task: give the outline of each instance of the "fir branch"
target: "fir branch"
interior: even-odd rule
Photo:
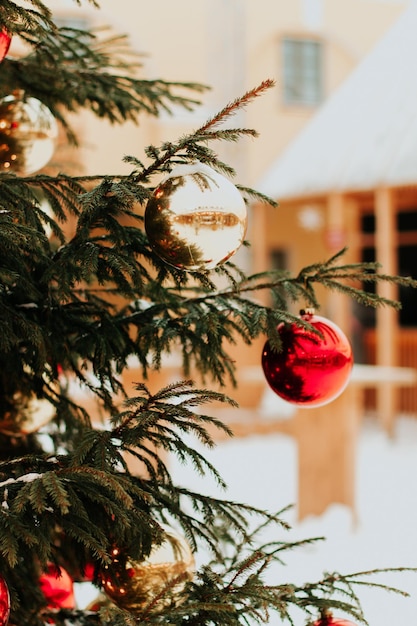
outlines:
[[[166,466],[160,458],[156,467],[148,459],[154,459],[153,448],[175,453],[182,462],[190,462],[195,470],[202,475],[210,473],[222,487],[226,485],[214,467],[198,452],[184,441],[184,434],[193,435],[207,447],[214,447],[214,441],[207,428],[214,428],[232,436],[230,429],[223,423],[214,417],[193,411],[192,407],[199,407],[202,403],[221,402],[236,406],[235,402],[223,394],[206,390],[195,390],[191,381],[184,381],[166,386],[152,397],[144,384],[137,384],[136,390],[143,393],[139,396],[130,398],[125,402],[126,410],[114,415],[112,419],[113,428],[110,435],[112,439],[120,439],[121,448],[143,463],[148,469],[152,481],[156,483],[164,477],[164,482],[172,483]]]
[[[252,101],[263,94],[267,90],[273,87],[275,84],[274,80],[268,79],[263,81],[260,85],[248,91],[242,96],[229,103],[219,112],[196,131],[196,135],[204,135],[209,130],[216,129],[219,125],[224,123],[227,119],[235,114],[237,110],[247,106]]]
[[[238,98],[224,108],[214,117],[209,120],[202,126],[191,134],[183,136],[177,143],[167,143],[160,149],[148,148],[148,154],[153,160],[152,164],[137,173],[137,182],[145,183],[151,175],[158,171],[170,171],[174,157],[186,160],[186,154],[196,159],[195,147],[201,142],[220,138],[235,141],[242,135],[257,133],[248,129],[230,129],[227,133],[223,130],[217,132],[217,126],[221,123],[225,122],[227,118],[235,114],[240,108],[244,107],[255,98],[274,85],[273,80],[265,80],[257,87],[245,93],[242,97]],[[217,169],[220,165],[216,156],[207,152],[204,158],[200,151],[198,154],[202,161]],[[233,169],[223,163],[223,168],[232,175]]]
[[[126,37],[112,36],[103,41],[95,32],[66,28],[58,28],[48,22],[47,26],[42,26],[42,36],[39,40],[39,32],[25,31],[25,40],[33,48],[30,54],[20,59],[5,58],[0,79],[0,92],[7,94],[17,88],[23,89],[27,96],[35,97],[45,104],[63,125],[71,142],[77,143],[76,137],[63,112],[63,107],[68,112],[75,112],[83,108],[91,109],[97,117],[105,118],[115,125],[129,120],[137,123],[138,114],[160,115],[161,111],[172,113],[173,107],[179,106],[188,110],[194,109],[201,102],[180,92],[203,92],[208,87],[195,83],[170,82],[160,79],[139,79],[134,76],[137,66],[137,57],[131,48]]]
[[[236,186],[242,194],[243,196],[269,205],[273,207],[278,207],[279,203],[270,197],[262,193],[255,189],[249,188],[242,185],[237,184]]]
[[[0,10],[0,16],[1,24],[10,34],[19,34],[23,36],[28,32],[41,38],[46,29],[54,28],[53,16],[51,10],[46,6],[42,0],[27,0],[26,4],[30,4],[35,8],[23,7],[10,0],[2,0]]]

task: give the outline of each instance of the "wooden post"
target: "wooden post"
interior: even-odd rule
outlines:
[[[327,231],[326,240],[328,249],[331,255],[340,251],[347,243],[347,219],[346,215],[347,207],[347,201],[345,196],[340,193],[333,193],[328,196],[327,203]],[[327,298],[328,306],[328,314],[334,322],[340,326],[346,334],[349,334],[350,322],[350,308],[346,304],[346,297],[342,294],[338,292],[330,292]]]
[[[266,203],[259,203],[252,207],[250,215],[250,221],[249,225],[251,242],[253,242],[251,249],[252,253],[252,272],[257,273],[265,271],[269,268],[269,259],[267,246],[265,245],[267,229],[267,207]],[[257,299],[266,306],[269,296],[264,289],[257,295]]]
[[[393,190],[384,186],[375,190],[375,216],[376,220],[375,241],[376,260],[382,265],[382,273],[393,275],[398,274],[397,253],[397,241],[396,208]],[[378,307],[376,318],[376,364],[386,366],[397,366],[397,342],[398,316],[396,311],[391,307]],[[387,432],[392,436],[397,406],[398,388],[393,384],[386,384],[377,390],[377,410],[379,418]],[[397,287],[393,283],[382,282],[377,284],[378,294],[389,299],[397,299],[398,295]]]
[[[332,504],[336,503],[348,506],[352,512],[354,524],[356,520],[356,490],[355,492],[357,439],[362,406],[360,390],[353,386],[348,386],[341,396],[328,405],[311,409],[300,409],[295,418],[294,428],[298,449],[298,520],[300,521],[310,515],[321,515]]]

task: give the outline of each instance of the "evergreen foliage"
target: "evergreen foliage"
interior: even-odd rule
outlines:
[[[174,454],[201,475],[211,474],[223,485],[215,467],[187,442],[190,435],[211,448],[214,444],[213,428],[232,434],[205,406],[219,401],[235,405],[233,399],[183,380],[152,394],[145,384],[148,371],[162,367],[162,356],[176,350],[181,356],[185,378],[197,371],[205,381],[223,383],[234,376],[234,364],[228,357],[228,347],[238,339],[248,343],[265,334],[279,347],[276,324],[297,319],[288,311],[290,301],[317,307],[316,284],[344,292],[370,306],[400,306],[354,286],[361,282],[392,281],[408,287],[416,286],[412,279],[387,276],[374,264],[346,265],[341,261],[343,251],[328,261],[305,268],[296,277],[280,270],[247,276],[231,261],[210,272],[186,273],[164,264],[152,251],[143,228],[143,208],[158,179],[177,164],[198,160],[232,177],[233,169],[218,159],[212,141],[237,141],[246,135],[256,136],[255,130],[224,128],[223,123],[273,85],[270,80],[233,101],[194,133],[127,158],[133,170],[128,175],[90,176],[40,173],[28,176],[0,174],[0,467],[0,573],[11,589],[11,625],[40,626],[46,623],[113,624],[169,623],[179,625],[267,623],[269,613],[276,611],[284,623],[294,624],[294,610],[312,620],[336,606],[366,624],[355,589],[369,574],[328,574],[315,583],[266,585],[263,578],[270,562],[283,563],[284,553],[301,544],[282,539],[264,546],[261,536],[266,526],[275,525],[277,538],[288,532],[284,510],[275,513],[193,492],[174,483],[165,457]],[[71,141],[77,142],[67,114],[85,109],[116,124],[134,120],[143,112],[156,116],[179,105],[188,109],[197,107],[201,85],[136,78],[137,61],[123,38],[56,27],[52,13],[41,0],[22,3],[0,0],[1,26],[25,43],[25,57],[4,59],[0,66],[0,93],[6,96],[17,88],[47,104]],[[158,612],[152,603],[137,615],[113,606],[104,606],[101,612],[63,609],[51,612],[39,585],[39,577],[51,562],[66,569],[75,580],[81,580],[86,566],[93,563],[97,586],[115,544],[136,561],[144,557],[162,540],[162,523],[178,525],[193,549],[209,548],[212,558],[185,587],[182,602]],[[22,425],[27,407],[34,398],[51,403],[57,416],[38,432],[26,434]],[[90,390],[107,419],[99,428],[73,392],[74,382]],[[127,398],[120,376],[134,357],[144,373],[133,398]],[[237,185],[249,203],[251,199],[274,203],[251,189]],[[262,306],[255,297],[261,290],[273,294],[274,307]],[[131,472],[130,461],[143,470]]]

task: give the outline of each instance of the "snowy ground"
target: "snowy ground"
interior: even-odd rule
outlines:
[[[292,525],[292,530],[279,538],[288,541],[320,536],[326,537],[325,541],[299,549],[290,554],[285,566],[271,571],[269,583],[295,582],[299,583],[318,580],[324,571],[338,571],[345,574],[378,568],[397,567],[417,567],[417,419],[409,418],[398,418],[394,440],[388,439],[375,420],[365,419],[358,446],[357,473],[357,521],[355,525],[351,510],[344,506],[334,504],[321,516],[308,518],[297,524],[295,508],[284,517]],[[297,485],[296,448],[292,439],[282,435],[229,440],[221,443],[212,451],[204,451],[204,455],[216,466],[228,484],[228,492],[220,492],[210,480],[196,478],[190,468],[182,466],[173,459],[171,467],[175,482],[202,492],[248,503],[261,508],[276,511],[296,501]],[[358,590],[369,626],[393,626],[417,624],[417,572],[378,576],[373,580],[401,588],[409,593],[410,598],[380,590],[363,588]],[[86,593],[85,587],[77,592],[82,606],[87,598],[90,602],[97,594]],[[282,622],[273,617],[269,624],[276,626]],[[298,626],[302,626],[306,620],[300,616]]]
[[[284,540],[289,540],[320,536],[326,537],[326,541],[292,552],[285,567],[275,572],[277,582],[304,582],[318,580],[324,571],[337,571],[347,574],[376,568],[397,567],[417,567],[417,420],[408,417],[398,419],[395,437],[391,441],[373,419],[365,420],[358,447],[357,496],[358,519],[355,524],[351,512],[346,506],[332,505],[322,516],[308,518],[297,524],[295,510],[285,517],[293,529]],[[275,511],[296,500],[296,447],[289,437],[278,435],[272,437],[256,437],[220,443],[214,451],[205,454],[219,470],[228,483],[227,498],[237,500]],[[396,626],[402,624],[417,624],[417,573],[378,575],[374,580],[399,587],[411,595],[407,598],[381,590],[362,588],[359,593],[370,626]],[[192,477],[191,470],[174,463],[172,469],[176,481],[209,492],[217,493],[215,487]],[[270,624],[276,624],[280,621],[272,619]]]

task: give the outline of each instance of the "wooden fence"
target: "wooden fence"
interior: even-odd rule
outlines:
[[[397,366],[413,368],[417,370],[417,328],[401,328],[398,333],[398,361]],[[398,412],[417,416],[417,386],[400,388],[398,396]],[[368,364],[375,364],[376,344],[376,335],[374,329],[366,331],[364,336],[366,360]],[[365,404],[366,408],[371,410],[375,408],[375,389],[370,389],[365,391]]]

